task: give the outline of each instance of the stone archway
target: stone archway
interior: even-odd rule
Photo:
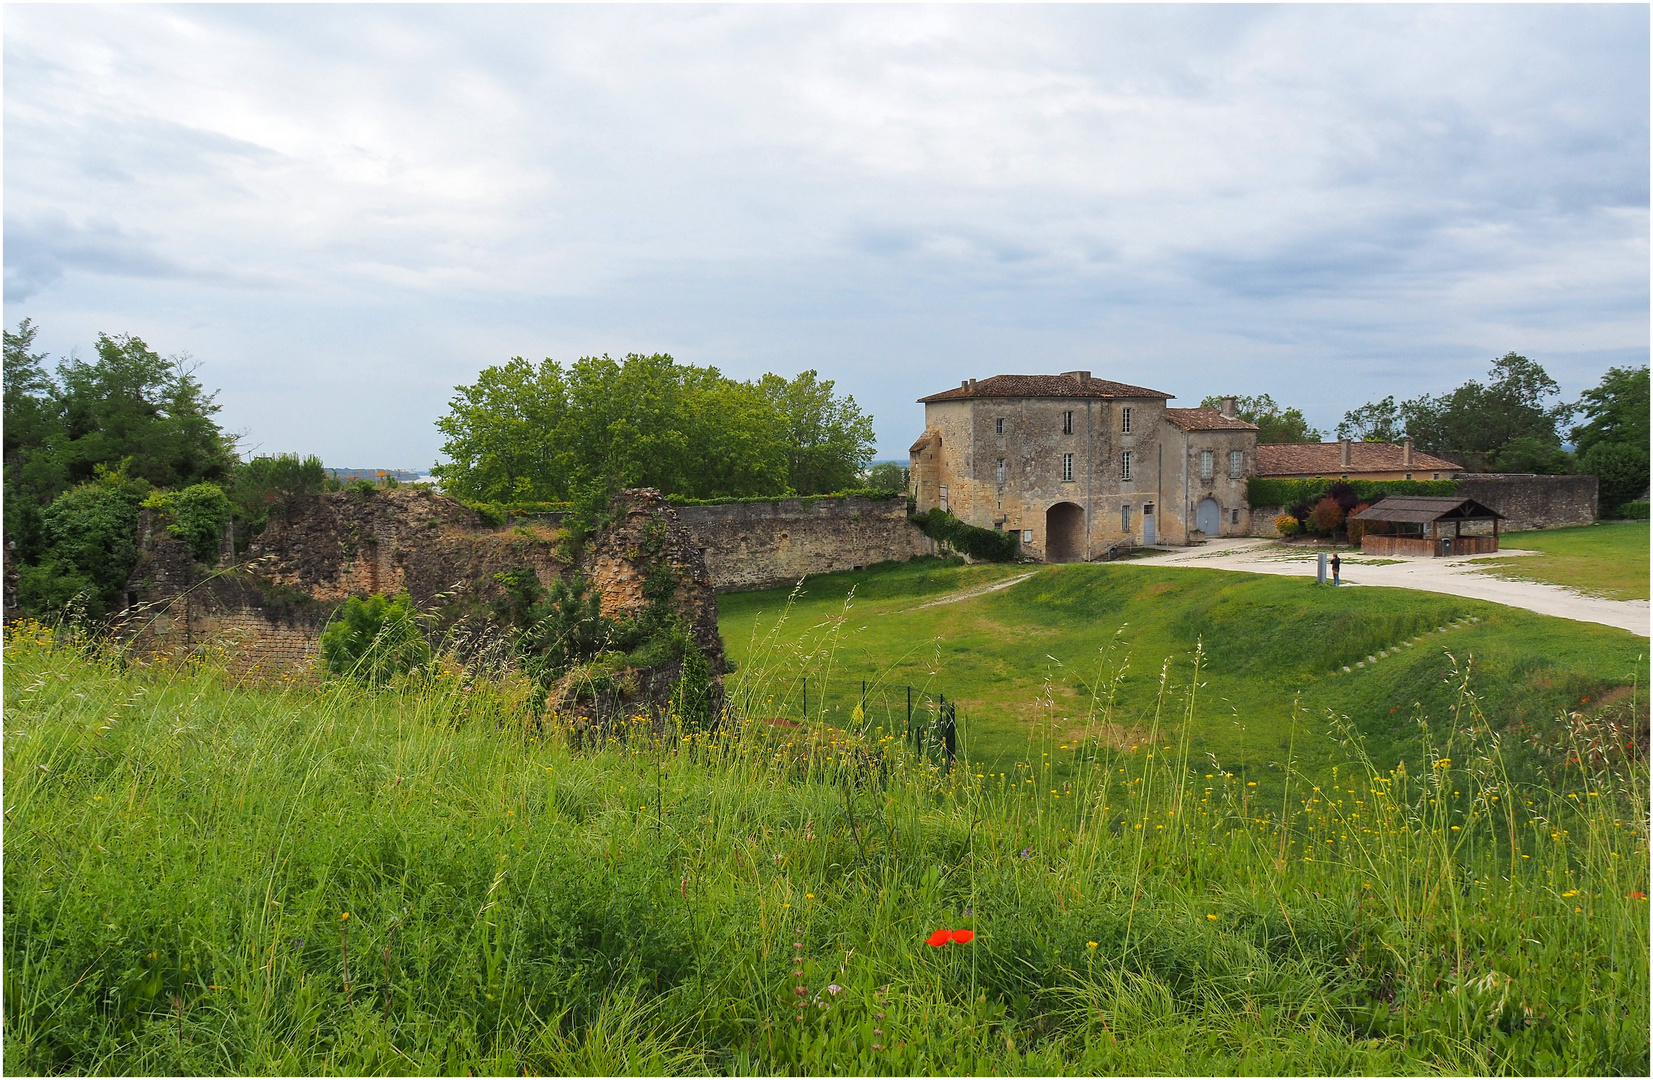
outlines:
[[[1045,536],[1045,558],[1047,562],[1054,563],[1078,561],[1084,557],[1084,511],[1079,505],[1069,502],[1061,502],[1047,509]]]

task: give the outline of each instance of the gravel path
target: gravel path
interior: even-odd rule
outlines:
[[[1586,596],[1557,585],[1500,579],[1476,570],[1473,557],[1384,559],[1357,554],[1343,554],[1341,576],[1343,585],[1399,587],[1478,599],[1572,620],[1597,623],[1624,629],[1643,637],[1649,637],[1650,605],[1646,600],[1619,601]],[[1161,554],[1134,559],[1129,565],[1173,566],[1232,570],[1288,576],[1315,576],[1318,551],[1311,549],[1293,549],[1265,539],[1241,538],[1216,540],[1192,549],[1170,549]],[[1533,553],[1516,550],[1500,550],[1498,558]]]

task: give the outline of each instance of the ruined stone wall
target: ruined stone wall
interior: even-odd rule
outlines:
[[[899,561],[935,553],[935,543],[907,519],[905,496],[877,500],[853,496],[840,499],[782,499],[771,502],[741,503],[676,508],[677,517],[699,545],[712,587],[720,591],[787,585],[808,574],[855,569],[880,562]]]

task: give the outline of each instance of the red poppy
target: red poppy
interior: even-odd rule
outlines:
[[[957,930],[941,929],[930,935],[926,940],[927,945],[938,947],[954,942],[962,944],[970,943],[975,936],[973,930]]]
[[[1648,898],[1645,893],[1638,891],[1632,891],[1627,897],[1631,899],[1644,900]]]

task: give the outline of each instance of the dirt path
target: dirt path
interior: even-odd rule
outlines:
[[[1554,584],[1499,579],[1479,571],[1473,557],[1381,559],[1371,556],[1343,554],[1342,584],[1407,588],[1484,600],[1558,617],[1613,626],[1648,638],[1651,606],[1647,600],[1618,601],[1584,595]],[[1318,551],[1289,548],[1267,539],[1213,540],[1203,546],[1135,559],[1129,564],[1221,569],[1288,576],[1315,576]],[[1508,549],[1497,554],[1499,558],[1526,553]]]
[[[939,598],[908,608],[884,612],[879,614],[901,614],[959,602],[1007,588],[1033,577],[1038,571],[1034,571],[1025,574],[943,595]]]

